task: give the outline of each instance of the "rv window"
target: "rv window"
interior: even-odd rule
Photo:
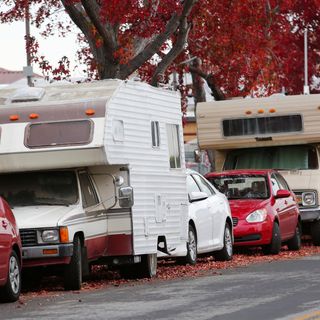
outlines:
[[[63,146],[84,144],[88,144],[92,141],[93,123],[91,120],[78,120],[76,121],[65,121],[57,122],[37,123],[31,124],[26,128],[25,137],[25,145],[30,148],[52,147],[59,146]]]
[[[159,147],[160,145],[160,139],[159,122],[157,121],[152,121],[151,123],[151,127],[152,143],[152,147]]]
[[[227,119],[222,121],[223,133],[225,137],[240,136],[255,135],[253,136],[259,135],[272,134],[294,132],[298,132],[302,131],[302,119],[301,115],[287,115],[285,116],[280,116],[258,117],[249,118],[231,119]]]
[[[169,154],[170,168],[181,168],[181,159],[180,148],[179,129],[179,125],[172,124],[168,124],[166,125],[167,131],[168,144]]]
[[[306,145],[298,145],[296,146],[288,146],[268,147],[244,149],[231,151],[228,155],[224,167],[225,170],[236,169],[266,169],[270,168],[286,170],[318,169],[318,156],[315,147]]]
[[[96,193],[89,176],[87,173],[88,172],[80,172],[79,174],[79,178],[81,187],[83,202],[83,206],[85,207],[89,207],[95,205],[99,203]]]

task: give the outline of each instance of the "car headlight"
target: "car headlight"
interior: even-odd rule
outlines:
[[[260,209],[253,212],[246,217],[246,221],[249,223],[253,223],[262,222],[266,220],[267,214],[267,210],[265,209]]]
[[[302,205],[305,206],[314,206],[316,203],[316,197],[315,192],[306,192],[302,193]]]
[[[41,236],[43,242],[58,242],[59,240],[59,230],[53,229],[49,230],[46,230],[42,231]]]

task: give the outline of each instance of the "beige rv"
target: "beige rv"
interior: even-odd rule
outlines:
[[[199,149],[215,150],[215,171],[235,169],[264,168],[276,168],[282,173],[297,196],[300,208],[304,233],[310,233],[314,244],[320,245],[320,170],[319,166],[320,130],[320,94],[294,96],[276,95],[266,98],[250,98],[211,102],[198,104],[196,113]]]

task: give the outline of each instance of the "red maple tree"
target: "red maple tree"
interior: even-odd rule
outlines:
[[[94,78],[116,78],[125,79],[137,71],[142,78],[154,85],[160,81],[168,81],[168,75],[174,71],[180,76],[180,89],[187,90],[182,81],[184,73],[190,70],[199,74],[207,80],[217,99],[221,94],[228,96],[269,94],[273,92],[278,92],[284,87],[289,94],[302,93],[304,78],[303,42],[304,30],[309,29],[309,79],[319,74],[318,65],[320,44],[319,33],[320,0],[247,0],[243,1],[219,0],[97,0],[3,0],[0,6],[0,23],[7,23],[25,18],[25,8],[30,5],[31,19],[34,25],[44,30],[44,35],[50,35],[55,28],[66,35],[72,23],[80,29],[79,38],[87,46],[82,46],[78,53],[79,60],[88,66],[88,76]],[[57,76],[69,74],[67,56],[61,59],[58,67],[54,69],[46,59],[37,55],[37,41],[33,39],[29,43],[32,50],[33,60],[41,66],[44,71],[51,72]],[[61,22],[59,14],[53,14],[64,9],[71,19],[70,23]],[[203,62],[200,70],[185,62],[196,57]]]

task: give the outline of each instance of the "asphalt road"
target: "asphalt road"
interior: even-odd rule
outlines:
[[[301,259],[258,264],[230,270],[223,270],[221,275],[202,276],[197,278],[168,281],[154,281],[146,284],[108,288],[91,292],[69,293],[63,293],[56,297],[44,297],[34,298],[22,305],[18,303],[0,305],[0,319],[132,319],[170,319],[185,320],[189,319],[242,320],[265,320],[269,319],[294,320],[311,320],[320,319],[320,256],[312,256]]]

